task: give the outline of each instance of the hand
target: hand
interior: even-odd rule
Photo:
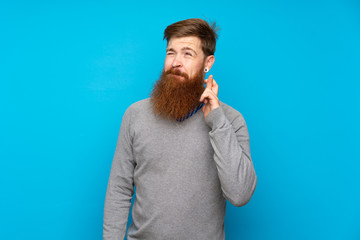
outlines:
[[[202,94],[200,98],[200,102],[204,102],[205,105],[204,105],[202,109],[204,114],[204,118],[213,110],[219,107],[221,105],[217,96],[219,88],[215,80],[214,80],[212,75],[210,75],[209,78],[204,80],[206,84],[206,88]]]

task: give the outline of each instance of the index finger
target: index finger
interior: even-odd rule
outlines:
[[[213,84],[213,75],[210,75],[208,79],[207,80],[206,88],[209,88],[211,91]]]
[[[213,79],[213,83],[212,90],[215,94],[216,96],[218,93],[219,87],[215,80],[216,79]]]

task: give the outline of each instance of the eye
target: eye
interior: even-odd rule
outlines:
[[[193,56],[192,55],[190,52],[186,52],[185,55],[189,56]]]
[[[173,52],[167,52],[167,55],[173,55],[175,53]]]

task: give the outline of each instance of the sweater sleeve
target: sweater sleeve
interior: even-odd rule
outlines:
[[[115,240],[124,239],[126,231],[128,216],[131,205],[131,201],[134,190],[134,186],[133,175],[135,164],[133,157],[132,146],[132,140],[130,128],[131,117],[128,109],[124,114],[113,160],[106,194],[104,210],[103,233],[103,240]]]
[[[205,120],[212,130],[209,132],[211,144],[214,150],[214,160],[216,164],[223,194],[226,199],[235,206],[243,206],[249,201],[255,190],[257,182],[257,178],[251,158],[250,154],[249,137],[248,130],[245,121],[240,113],[237,112],[231,123],[227,118],[221,105],[209,113]]]

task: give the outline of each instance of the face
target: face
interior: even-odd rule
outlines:
[[[204,72],[205,67],[207,58],[204,61],[204,54],[202,50],[201,43],[200,39],[198,37],[190,36],[189,37],[171,38],[168,44],[167,48],[165,61],[164,70],[167,71],[171,69],[179,71],[182,73],[185,73],[191,80],[198,72]],[[178,75],[175,76],[181,81],[185,81],[185,77]]]

